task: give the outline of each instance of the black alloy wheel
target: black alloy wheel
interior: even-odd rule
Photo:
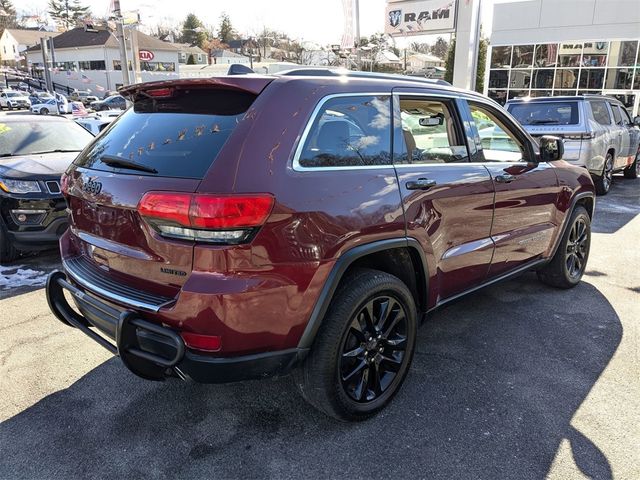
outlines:
[[[341,384],[345,392],[353,401],[365,403],[375,401],[388,389],[398,374],[406,359],[407,331],[407,319],[405,310],[399,302],[390,295],[379,295],[370,300],[352,317],[350,327],[346,332],[341,346],[340,371]]]
[[[578,217],[573,224],[571,228],[566,248],[565,260],[568,274],[572,278],[577,278],[581,277],[586,265],[586,261],[588,253],[589,241],[588,229],[586,223],[583,218]]]

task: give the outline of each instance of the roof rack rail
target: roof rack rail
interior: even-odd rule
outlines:
[[[290,76],[343,76],[359,78],[394,80],[402,80],[412,82],[428,83],[434,85],[452,86],[449,82],[439,79],[433,79],[384,73],[359,71],[355,71],[344,69],[314,67],[306,68],[292,69],[276,73],[275,75]]]

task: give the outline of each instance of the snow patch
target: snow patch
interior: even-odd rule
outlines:
[[[25,269],[23,265],[17,266],[4,266],[0,265],[0,290],[6,290],[13,288],[28,286],[45,286],[47,278],[47,273],[44,271],[29,269]]]

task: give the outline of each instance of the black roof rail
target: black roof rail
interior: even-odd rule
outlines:
[[[414,82],[426,83],[434,85],[452,86],[449,82],[439,79],[434,79],[383,73],[374,72],[356,71],[332,68],[311,67],[306,68],[292,69],[276,73],[275,75],[290,76],[343,76],[361,78],[391,80],[400,80]]]

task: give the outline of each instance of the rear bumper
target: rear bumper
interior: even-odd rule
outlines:
[[[143,319],[138,312],[118,309],[71,282],[62,271],[54,271],[48,277],[46,293],[50,309],[59,320],[67,325],[78,329],[120,358],[127,368],[140,377],[151,380],[162,380],[168,377],[177,377],[202,383],[224,383],[287,374],[305,355],[307,350],[295,349],[225,358],[202,355],[187,349],[178,331]],[[65,290],[71,294],[81,314],[72,309],[64,294]]]

